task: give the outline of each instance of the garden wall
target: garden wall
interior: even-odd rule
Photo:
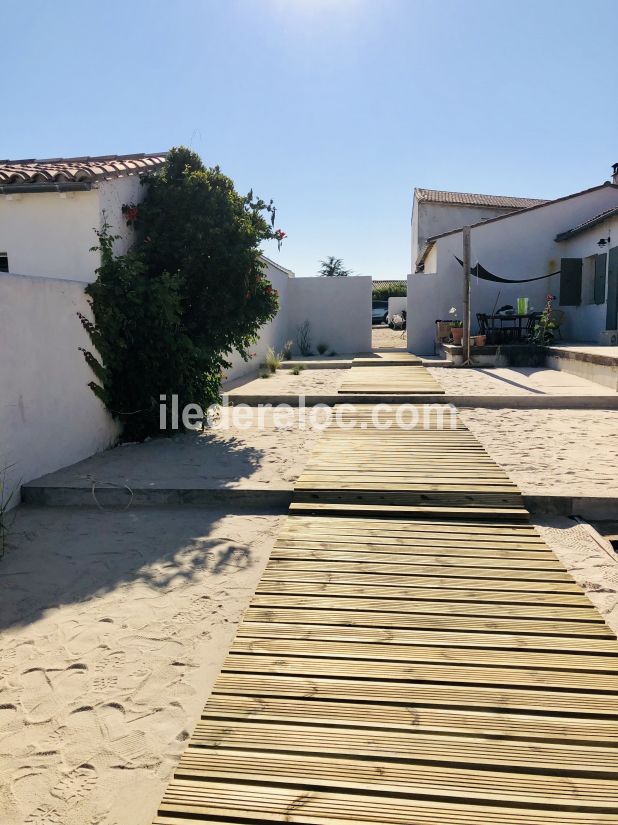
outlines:
[[[7,474],[5,495],[23,483],[87,457],[113,443],[118,432],[113,420],[87,385],[94,378],[78,347],[91,348],[91,344],[76,315],[77,311],[90,316],[83,283],[72,281],[0,273],[0,469],[14,464]]]
[[[312,277],[296,278],[290,281],[290,294],[288,324],[288,338],[296,340],[298,328],[307,319],[311,326],[311,338],[314,351],[317,345],[324,344],[331,350],[340,354],[371,351],[371,321],[372,279],[368,276],[354,276],[352,277]]]
[[[299,326],[308,319],[313,352],[319,344],[326,344],[329,350],[340,354],[361,352],[371,350],[371,316],[372,278],[364,276],[344,277],[311,277],[295,278],[292,273],[267,261],[266,275],[279,293],[279,312],[273,321],[261,328],[259,340],[251,349],[256,355],[247,363],[235,351],[230,358],[232,366],[226,372],[228,382],[256,372],[270,346],[278,352],[287,340],[294,341],[294,354],[300,354],[296,341]]]
[[[269,346],[279,353],[288,337],[289,292],[290,284],[294,282],[293,273],[280,267],[265,258],[265,274],[279,294],[279,310],[274,320],[260,328],[259,341],[250,349],[255,355],[249,362],[245,362],[236,350],[230,356],[231,367],[226,370],[226,380],[231,381],[256,372],[259,365],[263,361]]]

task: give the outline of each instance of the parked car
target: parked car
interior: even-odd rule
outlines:
[[[376,324],[387,323],[388,309],[388,301],[380,300],[372,301],[372,324]]]

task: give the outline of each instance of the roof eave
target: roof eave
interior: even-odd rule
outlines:
[[[416,260],[415,265],[415,273],[422,272],[425,260],[435,243],[432,239],[429,239],[424,245]]]
[[[8,195],[15,194],[52,193],[83,191],[90,191],[92,188],[93,181],[82,181],[80,182],[67,182],[16,184],[12,184],[0,185],[0,194]]]

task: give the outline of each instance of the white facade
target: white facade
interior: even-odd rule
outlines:
[[[618,187],[607,184],[564,199],[553,201],[541,206],[512,213],[506,217],[473,226],[471,233],[472,264],[479,262],[492,273],[510,279],[531,277],[559,270],[561,257],[570,257],[565,242],[556,242],[557,235],[608,209],[618,206]],[[425,260],[423,273],[409,275],[408,280],[408,348],[419,355],[433,353],[435,333],[435,320],[449,318],[449,309],[455,305],[461,319],[463,291],[463,269],[454,256],[462,257],[462,231],[456,231],[437,239]],[[515,303],[518,297],[529,297],[531,306],[540,311],[549,292],[559,296],[560,278],[555,276],[541,281],[510,285],[493,283],[473,278],[471,288],[472,332],[476,330],[476,313],[491,313],[494,307]],[[581,308],[564,307],[568,321],[563,334],[581,340],[586,331],[579,332],[573,325]]]
[[[88,386],[94,377],[78,347],[92,350],[92,345],[77,316],[77,311],[92,318],[82,283],[51,278],[36,278],[0,273],[0,473],[8,466],[6,495],[23,483],[89,456],[114,442],[118,427]]]
[[[411,223],[412,238],[411,257],[411,272],[415,272],[418,257],[428,239],[437,235],[457,229],[463,226],[477,223],[498,216],[508,214],[521,207],[514,206],[476,205],[470,204],[429,201],[419,197],[419,190],[415,188],[414,193]]]
[[[115,253],[121,254],[128,250],[133,238],[133,231],[127,227],[121,209],[123,204],[139,202],[143,196],[143,188],[138,175],[133,175],[94,182],[90,191],[82,191],[0,194],[0,252],[7,253],[10,273],[38,277],[46,277],[92,283],[100,260],[98,253],[91,250],[98,242],[95,230],[101,230],[105,218],[110,225],[110,233],[121,237],[115,242]]]
[[[582,273],[582,298],[580,306],[563,307],[566,319],[562,334],[564,338],[573,341],[599,342],[603,330],[617,328],[614,326],[606,327],[607,301],[597,304],[594,299],[594,283],[595,259],[597,255],[605,253],[605,299],[607,299],[608,281],[609,251],[614,246],[618,245],[618,217],[612,217],[601,225],[597,225],[558,244],[562,257],[581,258],[583,262]],[[604,247],[597,246],[599,239],[614,239]]]

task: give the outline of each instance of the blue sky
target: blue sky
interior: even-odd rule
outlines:
[[[191,0],[71,1],[1,0],[4,39],[0,57],[2,85],[0,156],[10,158],[156,151],[180,144],[191,145],[209,165],[218,164],[241,188],[275,200],[279,210],[277,224],[289,234],[279,254],[274,244],[266,253],[303,276],[315,274],[319,259],[331,254],[342,258],[355,272],[379,278],[404,277],[410,268],[410,215],[413,186],[551,198],[603,182],[618,157],[617,67],[615,42],[616,0],[491,0]]]

